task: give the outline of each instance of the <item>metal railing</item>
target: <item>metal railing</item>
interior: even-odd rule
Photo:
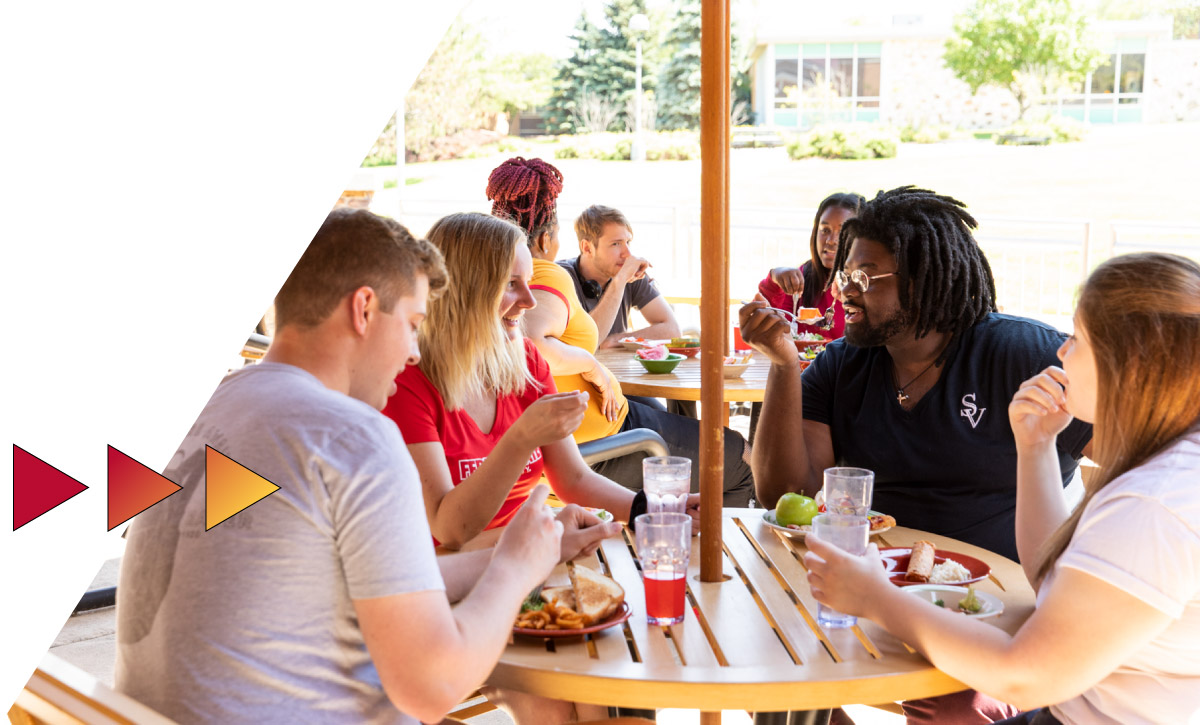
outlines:
[[[1200,225],[1129,221],[1103,222],[1111,225],[1111,244],[1106,239],[1101,225],[1089,219],[981,216],[975,235],[988,258],[996,278],[998,303],[1005,312],[1039,318],[1069,318],[1073,311],[1076,291],[1094,265],[1114,254],[1151,249],[1174,252],[1200,259]],[[731,210],[730,297],[748,300],[771,267],[797,264],[806,260],[814,209],[763,207],[739,207]],[[651,274],[666,296],[680,298],[700,297],[700,211],[698,205],[665,205],[643,204],[620,207],[635,228],[635,250],[652,261]],[[488,211],[487,201],[410,200],[400,220],[421,235],[440,217],[455,211]],[[578,247],[571,223],[585,205],[559,202],[561,258],[572,256]]]

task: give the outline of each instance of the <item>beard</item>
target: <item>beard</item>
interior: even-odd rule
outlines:
[[[848,344],[862,348],[881,346],[893,337],[911,327],[913,320],[913,316],[908,310],[899,309],[874,324],[864,309],[862,316],[862,321],[846,325],[844,334]]]

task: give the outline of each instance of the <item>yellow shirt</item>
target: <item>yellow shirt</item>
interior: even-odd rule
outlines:
[[[568,273],[555,262],[534,258],[530,288],[545,291],[555,295],[566,305],[568,318],[564,331],[557,339],[566,344],[586,350],[590,354],[595,354],[599,341],[598,329],[592,318],[582,307],[575,292],[574,285]],[[628,405],[618,383],[614,382],[619,408],[617,420],[609,422],[601,410],[602,395],[579,374],[567,375],[553,374],[558,391],[587,391],[590,397],[588,407],[581,424],[574,434],[575,440],[580,443],[608,436],[619,431],[628,411]],[[551,373],[555,372],[552,364]]]

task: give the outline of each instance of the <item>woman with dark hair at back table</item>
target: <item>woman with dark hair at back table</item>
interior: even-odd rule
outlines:
[[[798,267],[778,267],[771,269],[767,277],[760,282],[758,289],[770,306],[794,312],[800,307],[817,308],[823,315],[831,305],[835,311],[830,329],[823,329],[814,325],[799,325],[799,332],[812,332],[820,334],[828,339],[842,338],[845,322],[845,315],[840,302],[836,300],[828,284],[838,247],[841,228],[846,220],[856,217],[865,199],[856,193],[834,193],[822,200],[815,215],[810,237],[810,259]]]
[[[636,428],[647,428],[658,432],[668,444],[671,454],[693,459],[691,491],[699,491],[699,420],[677,415],[624,396],[614,376],[594,356],[600,337],[595,323],[582,307],[568,273],[553,262],[559,250],[556,200],[562,188],[562,175],[555,167],[541,160],[516,157],[498,166],[489,177],[486,194],[493,203],[493,215],[509,219],[525,230],[534,265],[530,286],[538,305],[524,313],[525,334],[549,364],[557,389],[587,392],[589,399],[583,422],[575,434],[576,442],[585,442]],[[749,446],[741,434],[726,427],[724,438],[723,505],[738,507],[746,506],[753,492],[753,476],[749,464]],[[642,485],[641,454],[633,454],[595,464],[594,471],[637,491]]]
[[[1200,723],[1200,264],[1169,254],[1143,253],[1119,256],[1102,263],[1084,283],[1075,315],[1075,333],[1058,349],[1061,367],[1051,366],[1021,384],[1008,407],[1008,418],[1017,443],[1016,536],[1020,562],[1037,595],[1035,611],[1015,634],[934,606],[892,585],[884,575],[874,544],[862,558],[848,556],[810,535],[805,563],[815,599],[841,611],[872,619],[926,656],[939,669],[975,689],[1028,710],[1004,723],[1048,724]],[[1099,475],[1084,484],[1085,494],[1072,511],[1065,501],[1054,441],[1074,418],[1092,422]]]

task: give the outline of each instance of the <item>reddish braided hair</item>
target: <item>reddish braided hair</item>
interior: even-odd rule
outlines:
[[[556,199],[562,190],[563,176],[556,167],[540,159],[525,159],[521,157],[515,157],[505,161],[490,173],[486,190],[487,198],[493,202],[491,214],[512,220],[524,229],[532,241],[544,230],[556,222]]]

